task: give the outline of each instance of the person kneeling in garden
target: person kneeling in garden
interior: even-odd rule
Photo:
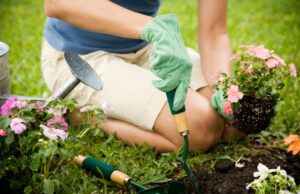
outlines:
[[[174,15],[166,15],[156,16],[161,0],[127,0],[123,1],[115,0],[110,1],[100,0],[79,1],[63,0],[45,0],[45,11],[48,16],[44,32],[44,40],[41,59],[43,75],[50,90],[54,92],[67,80],[72,76],[64,59],[64,52],[76,52],[95,69],[102,79],[104,86],[103,91],[97,92],[80,83],[68,98],[74,98],[81,106],[90,105],[100,105],[106,102],[112,106],[111,111],[107,112],[108,120],[102,126],[105,133],[110,134],[115,133],[118,138],[129,144],[143,145],[146,143],[160,152],[176,151],[183,143],[182,137],[178,133],[164,93],[175,89],[174,109],[179,111],[185,104],[188,123],[190,130],[189,139],[191,151],[207,149],[214,145],[221,139],[228,140],[232,137],[241,137],[246,134],[236,129],[227,119],[232,119],[225,114],[223,93],[218,92],[210,87],[213,83],[213,77],[219,72],[230,74],[230,64],[228,60],[231,54],[229,41],[226,31],[226,1],[212,0],[199,0],[199,9],[198,40],[201,57],[197,52],[189,48],[185,48],[179,29],[178,21]],[[238,99],[242,98],[237,88],[233,87],[232,92],[236,94]],[[272,113],[266,119],[268,124]],[[210,103],[213,96],[213,107]],[[226,121],[223,116],[227,117]]]

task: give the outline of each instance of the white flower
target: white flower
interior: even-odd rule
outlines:
[[[253,173],[253,176],[256,177],[257,177],[262,180],[266,179],[268,176],[270,171],[267,166],[263,165],[264,164],[259,163],[257,167],[258,171]]]
[[[243,168],[245,165],[245,163],[242,163],[236,162],[235,165],[236,168]]]
[[[107,113],[110,112],[111,108],[111,105],[109,103],[105,102],[102,104],[102,110],[105,112],[103,113]]]

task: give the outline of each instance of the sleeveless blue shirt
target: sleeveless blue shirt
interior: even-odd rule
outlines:
[[[46,23],[44,31],[44,36],[47,41],[56,49],[60,51],[67,52],[73,52],[81,54],[85,54],[96,51],[102,50],[110,52],[121,53],[127,53],[134,52],[143,47],[148,43],[142,40],[124,38],[116,36],[100,33],[92,32],[78,28],[55,18],[49,17],[46,19]],[[154,16],[157,14],[158,9],[160,5],[160,0],[110,0],[113,2],[123,7],[133,11],[138,12],[145,15]],[[101,8],[98,9],[101,11]]]

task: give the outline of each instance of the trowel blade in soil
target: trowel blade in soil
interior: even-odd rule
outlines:
[[[89,86],[96,90],[102,90],[103,86],[102,82],[100,78],[95,71],[89,64],[76,54],[71,52],[66,52],[65,54],[64,52],[65,59],[71,70],[74,75],[75,76],[82,82],[88,86]]]

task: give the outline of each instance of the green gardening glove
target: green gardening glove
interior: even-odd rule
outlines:
[[[150,54],[149,61],[151,67],[151,71],[161,79],[153,81],[153,85],[160,90],[164,92],[168,92],[176,88],[173,107],[176,112],[185,106],[184,105],[189,85],[191,73],[192,66],[192,62],[187,53],[184,43],[180,34],[179,28],[176,16],[171,14],[167,15],[158,16],[151,22],[144,26],[143,30],[141,35],[142,39],[154,44],[154,51]]]
[[[224,92],[221,90],[219,90],[215,92],[212,97],[211,101],[212,107],[218,111],[221,115],[229,120],[232,120],[234,116],[226,114],[224,111],[224,104],[226,100],[224,98]]]

